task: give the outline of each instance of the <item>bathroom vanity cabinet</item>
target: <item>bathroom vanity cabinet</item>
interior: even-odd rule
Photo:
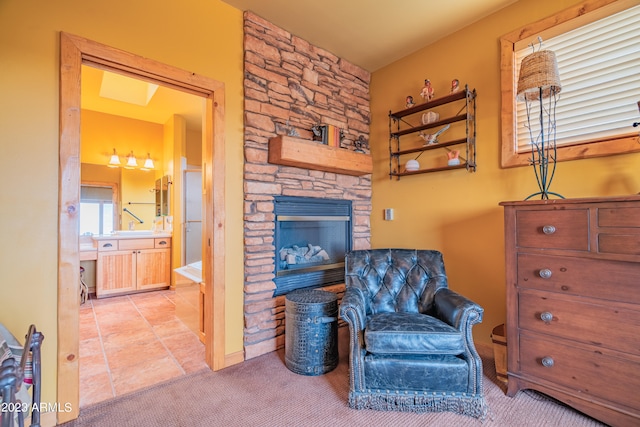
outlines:
[[[96,294],[97,298],[136,292],[168,288],[170,284],[171,237],[119,238],[115,236],[111,238],[98,240],[96,274]]]

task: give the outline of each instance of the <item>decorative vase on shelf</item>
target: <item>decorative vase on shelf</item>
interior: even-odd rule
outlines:
[[[432,111],[428,111],[430,112],[423,113],[421,120],[423,125],[425,125],[436,122],[439,118],[439,113],[434,112]]]
[[[447,153],[448,160],[447,164],[449,165],[447,166],[455,166],[460,165],[459,152],[458,150],[453,150]]]

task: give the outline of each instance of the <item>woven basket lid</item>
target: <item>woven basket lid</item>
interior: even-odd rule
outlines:
[[[561,90],[561,85],[556,57],[554,52],[547,50],[542,50],[526,56],[522,61],[521,65],[517,91],[517,98],[519,101],[528,100],[538,100],[542,89],[542,98],[548,98],[552,93],[557,95]]]

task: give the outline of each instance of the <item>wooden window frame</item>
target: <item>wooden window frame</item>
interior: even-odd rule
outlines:
[[[515,56],[516,44],[524,40],[534,40],[539,33],[567,23],[571,20],[592,12],[598,13],[602,18],[616,11],[623,10],[637,3],[627,0],[590,0],[567,9],[549,17],[523,27],[502,36],[500,40],[501,58],[501,164],[503,168],[529,165],[530,152],[517,152],[516,130],[516,101],[515,96],[517,83]],[[623,154],[640,151],[640,137],[636,134],[604,139],[590,140],[583,143],[557,147],[557,161],[564,161]]]

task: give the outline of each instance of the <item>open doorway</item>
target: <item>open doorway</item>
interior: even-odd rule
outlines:
[[[204,305],[205,360],[213,370],[224,368],[224,285],[225,269],[224,246],[224,130],[224,85],[211,79],[112,48],[77,36],[61,33],[60,104],[59,249],[58,298],[58,400],[71,403],[72,411],[58,414],[58,424],[77,418],[79,411],[78,393],[79,381],[79,343],[78,336],[79,324],[78,307],[80,302],[79,259],[80,157],[81,65],[87,65],[124,74],[194,94],[203,98],[205,102],[203,126],[202,166],[204,187],[203,208],[203,240],[202,268],[205,292]]]
[[[93,404],[206,368],[204,346],[199,328],[202,315],[199,294],[200,284],[177,276],[173,270],[184,265],[186,250],[201,263],[203,240],[196,220],[201,218],[203,186],[201,177],[204,98],[168,87],[83,64],[81,68],[81,121],[80,266],[88,296],[80,307],[80,409]],[[128,249],[116,254],[112,246],[130,245],[137,241],[144,246],[160,237],[165,238],[166,247],[146,250],[144,255],[132,255]],[[135,272],[137,286],[131,286],[129,267]],[[104,239],[108,240],[109,250],[104,250]]]

